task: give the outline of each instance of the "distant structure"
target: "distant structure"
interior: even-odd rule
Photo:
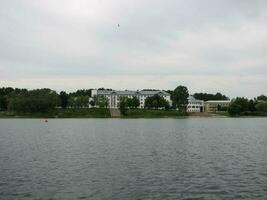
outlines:
[[[194,98],[194,96],[190,95],[188,99],[187,112],[193,113],[202,112],[213,112],[226,111],[229,106],[231,101],[229,100],[209,100],[204,102],[203,100],[199,100]]]
[[[229,106],[231,101],[229,100],[211,100],[207,101],[204,103],[205,107],[205,112],[214,112],[223,111],[227,110],[227,109]]]
[[[145,106],[145,99],[148,97],[155,96],[153,95],[158,95],[162,97],[167,101],[168,101],[171,106],[172,104],[171,99],[171,95],[168,93],[164,91],[159,90],[151,91],[132,91],[124,90],[126,91],[112,90],[92,90],[91,96],[93,97],[96,96],[103,96],[107,98],[108,100],[108,107],[111,108],[119,108],[120,98],[123,97],[133,98],[134,96],[138,98],[140,102],[140,104],[139,108],[144,108]]]
[[[187,112],[204,112],[204,102],[203,100],[199,100],[195,99],[191,94],[188,99]]]

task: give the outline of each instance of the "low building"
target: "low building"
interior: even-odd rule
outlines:
[[[139,99],[140,103],[139,109],[140,108],[144,108],[145,104],[145,99],[148,97],[156,95],[162,96],[171,106],[171,101],[170,94],[164,91],[159,90],[147,91],[132,91],[124,90],[126,91],[110,90],[92,90],[92,97],[95,96],[105,96],[108,100],[108,107],[111,108],[118,108],[121,97],[125,97],[132,98],[135,96]]]
[[[191,94],[188,99],[187,112],[204,112],[204,101],[195,99]]]
[[[229,100],[211,100],[207,101],[203,104],[205,104],[205,112],[216,112],[224,110],[228,110],[227,109],[229,106],[231,101]]]

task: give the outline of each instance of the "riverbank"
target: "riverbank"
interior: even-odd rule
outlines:
[[[69,108],[67,109],[55,109],[55,110],[43,113],[22,113],[8,112],[4,111],[0,112],[0,118],[109,118],[111,117],[109,109],[103,108]]]
[[[104,108],[70,108],[66,109],[56,109],[52,111],[44,113],[19,113],[3,111],[0,112],[0,118],[112,118],[111,114],[110,109]],[[228,114],[228,112],[204,113],[182,113],[175,110],[164,110],[142,109],[128,109],[125,116],[115,117],[118,118],[123,118],[121,119],[128,118],[176,118],[193,117],[220,118],[233,117]],[[238,118],[257,117],[267,117],[267,113],[258,113],[253,115],[249,115],[233,116]]]
[[[121,118],[169,118],[182,117],[186,117],[189,115],[186,113],[182,113],[175,110],[160,110],[142,109],[129,109],[131,110],[127,110],[126,115]]]
[[[75,109],[69,108],[67,109],[57,109],[49,112],[43,113],[20,113],[10,112],[4,111],[0,112],[0,118],[112,118],[111,116],[110,109],[102,108],[85,108]],[[182,113],[175,110],[159,110],[137,109],[129,109],[131,110],[127,110],[127,114],[123,116],[118,117],[121,118],[166,118],[185,117],[189,115],[186,113]]]

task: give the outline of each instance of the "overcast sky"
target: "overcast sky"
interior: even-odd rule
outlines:
[[[261,0],[151,0],[0,0],[0,86],[6,86],[30,88],[39,88],[48,87],[58,91],[63,90],[72,91],[79,88],[85,88],[106,87],[116,89],[138,89],[147,88],[172,89],[181,84],[187,86],[191,93],[198,92],[215,92],[219,91],[231,97],[240,96],[252,97],[261,94],[267,94],[267,0]]]

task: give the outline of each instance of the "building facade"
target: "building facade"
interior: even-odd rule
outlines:
[[[188,99],[187,112],[204,112],[204,101],[195,99],[191,94]]]
[[[132,91],[124,90],[126,91],[110,90],[92,90],[91,96],[93,97],[96,96],[103,96],[107,98],[108,100],[108,107],[111,108],[118,108],[119,106],[120,101],[121,97],[124,97],[133,98],[134,96],[138,98],[140,103],[139,109],[140,108],[144,108],[145,104],[145,99],[148,97],[155,96],[153,95],[158,95],[162,97],[171,105],[172,102],[171,101],[170,94],[164,91],[157,90],[155,91]]]
[[[216,112],[227,109],[229,106],[231,101],[229,100],[211,100],[207,101],[203,104],[205,104],[205,112]]]

